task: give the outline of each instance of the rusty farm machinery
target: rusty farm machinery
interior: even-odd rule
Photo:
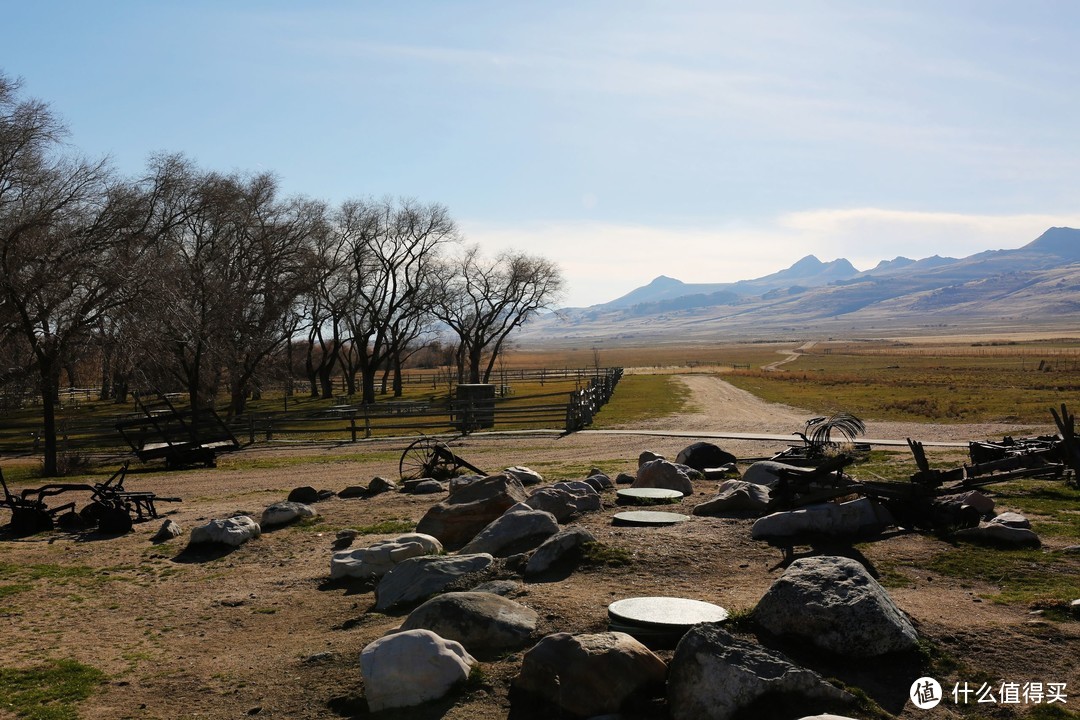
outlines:
[[[974,526],[980,521],[979,512],[964,503],[951,501],[952,497],[993,484],[1021,478],[1060,479],[1075,483],[1080,475],[1080,451],[1075,440],[1075,419],[1062,404],[1060,412],[1051,409],[1059,435],[1017,440],[1007,437],[1001,442],[973,442],[968,445],[971,463],[948,469],[931,468],[922,443],[907,439],[917,468],[907,483],[881,479],[872,481],[856,480],[843,471],[854,459],[842,452],[822,460],[812,467],[793,467],[782,470],[777,484],[770,492],[772,510],[790,510],[816,503],[858,496],[874,499],[888,509],[899,527],[929,530],[943,530]]]
[[[9,529],[12,535],[21,537],[53,529],[57,526],[72,529],[95,528],[103,534],[116,535],[130,532],[134,522],[158,518],[156,502],[182,502],[178,497],[158,497],[154,492],[126,490],[123,484],[129,467],[126,463],[102,483],[54,483],[32,488],[24,488],[17,494],[9,488],[0,469],[0,485],[4,493],[0,500],[0,508],[5,507],[11,511]],[[89,503],[76,513],[76,501],[49,507],[47,499],[74,492],[89,493]]]

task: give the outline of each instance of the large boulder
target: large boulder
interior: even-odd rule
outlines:
[[[718,486],[718,494],[713,498],[694,507],[692,514],[702,516],[715,516],[730,513],[744,513],[754,515],[760,515],[767,512],[770,499],[769,489],[765,486],[738,480],[726,480]]]
[[[525,501],[526,506],[551,513],[559,523],[563,523],[580,514],[586,512],[601,510],[603,506],[602,500],[598,494],[573,493],[565,489],[553,487],[547,487],[534,490]]]
[[[512,702],[520,697],[528,702],[538,699],[573,715],[586,717],[617,712],[628,702],[663,686],[666,672],[665,662],[628,634],[616,632],[605,633],[576,635],[559,633],[545,637],[524,655],[520,671],[513,684]]]
[[[416,602],[443,591],[451,585],[468,575],[486,570],[495,560],[489,553],[457,556],[424,556],[410,558],[399,563],[385,575],[376,587],[374,611],[382,611],[398,605]]]
[[[314,503],[320,501],[319,491],[311,486],[303,486],[292,489],[287,498],[287,502],[294,502],[306,504]]]
[[[402,630],[427,629],[446,639],[460,642],[470,654],[483,658],[494,657],[503,652],[519,649],[527,645],[536,631],[538,616],[535,611],[509,599],[487,592],[450,592],[431,598],[412,611],[401,626]]]
[[[331,559],[330,570],[331,579],[351,577],[365,579],[374,579],[381,578],[398,564],[410,558],[428,555],[436,555],[442,552],[442,546],[436,538],[425,534],[411,533],[392,539],[380,541],[368,547],[334,553]]]
[[[459,643],[442,638],[429,630],[415,629],[382,637],[365,647],[361,653],[360,661],[368,708],[372,712],[417,705],[444,697],[453,687],[467,679],[476,661]]]
[[[395,492],[398,490],[398,486],[393,482],[378,476],[374,476],[368,486],[368,493],[372,495],[380,494],[386,492]]]
[[[525,568],[525,576],[531,576],[538,575],[548,571],[551,567],[575,554],[580,555],[583,545],[596,542],[595,536],[585,528],[574,527],[561,531],[547,539],[530,557]]]
[[[658,459],[644,463],[639,467],[636,479],[632,485],[633,488],[661,488],[679,491],[685,496],[690,496],[694,493],[693,485],[688,475],[679,467],[663,459]]]
[[[174,521],[170,519],[166,519],[159,529],[150,540],[155,543],[164,543],[182,534],[182,528]]]
[[[852,537],[877,533],[894,522],[887,510],[873,499],[864,497],[845,503],[835,503],[829,502],[810,505],[796,510],[774,513],[758,519],[752,527],[752,537],[756,539],[774,539],[809,536]]]
[[[190,534],[189,544],[215,543],[233,547],[237,547],[251,539],[259,537],[261,533],[261,529],[258,523],[246,514],[223,519],[215,519],[203,526],[193,528]]]
[[[892,652],[910,650],[916,646],[918,635],[911,622],[860,563],[849,558],[830,556],[819,556],[795,560],[766,592],[754,610],[754,619],[762,628],[775,635],[796,637],[817,647],[845,657],[874,657]]]
[[[540,510],[535,510],[526,504],[522,503],[511,508],[484,528],[469,542],[461,549],[461,553],[488,553],[495,556],[502,557],[536,548],[547,538],[559,531],[558,522],[551,513]]]
[[[717,468],[738,462],[734,455],[723,450],[714,444],[706,442],[695,442],[678,453],[675,463],[685,465],[702,472],[709,468]]]
[[[519,480],[507,475],[501,474],[480,479],[454,490],[449,497],[431,507],[417,525],[416,531],[434,536],[449,550],[455,550],[466,544],[480,531],[514,505],[527,499],[526,493]]]
[[[796,698],[804,711],[832,710],[834,705],[854,701],[850,695],[828,683],[817,673],[796,665],[783,655],[747,641],[734,637],[715,624],[702,624],[694,627],[680,640],[669,668],[667,690],[670,717],[674,720],[726,720],[764,698],[782,696]],[[757,717],[773,717],[766,714],[756,714]]]
[[[285,525],[300,519],[317,517],[318,513],[309,505],[303,503],[287,501],[273,504],[263,511],[259,525],[263,528]]]

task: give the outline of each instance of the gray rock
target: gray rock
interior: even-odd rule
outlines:
[[[318,491],[314,488],[310,486],[302,486],[294,489],[289,493],[287,500],[290,502],[294,502],[308,504],[316,502],[320,499]]]
[[[1031,525],[1028,519],[1022,515],[1014,512],[1004,512],[991,519],[990,522],[1000,524],[1014,528],[1030,529]]]
[[[643,464],[639,467],[636,479],[632,485],[633,488],[661,488],[679,491],[685,496],[693,495],[694,491],[693,485],[687,474],[677,466],[663,459],[657,459]]]
[[[975,508],[983,517],[993,513],[995,505],[994,501],[979,491],[975,490],[971,490],[964,493],[953,495],[943,496],[937,500],[942,503],[959,506],[965,505]]]
[[[373,495],[380,494],[386,492],[395,492],[398,490],[398,486],[393,482],[378,476],[374,476],[368,486],[368,494]]]
[[[416,495],[435,494],[446,492],[447,488],[444,484],[434,479],[423,479],[409,487],[409,482],[406,483],[406,491]]]
[[[366,548],[342,551],[333,553],[330,564],[330,579],[352,578],[367,579],[376,579],[382,577],[398,564],[410,558],[428,555],[436,555],[442,552],[442,546],[434,537],[417,533],[413,533],[378,542]]]
[[[816,673],[796,665],[783,655],[731,635],[715,624],[702,624],[694,627],[680,640],[669,668],[667,690],[670,716],[672,720],[726,720],[765,696],[776,694],[800,697],[807,710],[827,709],[826,704],[853,702],[854,697],[831,685]]]
[[[707,469],[716,468],[736,463],[737,459],[734,455],[724,451],[714,444],[706,442],[697,442],[688,446],[679,452],[675,462],[702,472]]]
[[[514,505],[527,499],[522,484],[514,478],[504,475],[495,475],[475,481],[451,493],[449,497],[431,507],[417,525],[417,531],[437,537],[448,550],[457,549],[469,542],[476,534]]]
[[[563,523],[580,514],[586,512],[601,510],[603,506],[601,498],[595,493],[589,495],[575,494],[563,489],[551,487],[549,488],[540,488],[532,492],[525,502],[529,507],[551,513],[559,523]]]
[[[579,481],[574,480],[570,481],[563,481],[555,483],[551,487],[569,492],[574,495],[583,496],[599,495],[598,491],[591,485],[584,481]]]
[[[636,640],[625,633],[609,632],[596,634],[572,635],[568,633],[558,633],[545,637],[524,655],[520,671],[513,684],[515,695],[531,701],[537,698],[575,716],[587,716],[618,712],[628,700],[652,689],[662,687],[666,672],[665,662]]]
[[[449,492],[452,494],[484,478],[486,476],[471,474],[469,475],[456,476],[449,479]]]
[[[693,508],[693,514],[701,516],[714,516],[729,513],[747,513],[757,515],[767,512],[770,499],[769,489],[765,486],[740,480],[727,480],[719,485],[717,496]]]
[[[285,525],[302,518],[316,517],[318,514],[313,508],[306,504],[297,502],[280,502],[267,507],[261,515],[260,526],[264,528]]]
[[[465,576],[485,570],[493,564],[494,558],[487,553],[455,556],[426,556],[407,559],[398,564],[382,578],[375,590],[375,610],[379,612],[398,605],[419,601],[442,591]]]
[[[244,515],[221,519],[215,519],[203,526],[196,527],[191,531],[190,544],[214,543],[237,547],[251,539],[259,537],[261,533],[261,527],[251,517]]]
[[[543,483],[543,478],[541,474],[527,467],[519,466],[507,468],[502,473],[512,476],[521,482],[523,486],[528,486],[537,485]]]
[[[583,545],[596,542],[596,538],[586,528],[574,527],[563,530],[548,538],[532,555],[529,559],[525,569],[526,576],[530,576],[542,574],[572,553],[580,553]]]
[[[1041,546],[1041,540],[1035,532],[1029,529],[1014,527],[999,523],[989,522],[982,522],[978,527],[962,529],[953,533],[953,538],[994,545],[1022,547],[1037,547]]]
[[[797,510],[774,513],[758,519],[752,527],[752,537],[756,539],[768,539],[794,537],[805,535],[822,535],[836,537],[853,537],[877,533],[893,523],[893,519],[886,509],[872,499],[866,497],[844,503],[821,503],[804,507]]]
[[[484,528],[469,542],[461,549],[461,553],[487,553],[499,557],[503,557],[537,547],[546,539],[559,531],[558,521],[551,513],[534,509],[523,503],[511,508]]]
[[[441,638],[436,634],[427,630],[411,630],[386,636],[366,645],[361,654],[361,668],[368,707],[372,713],[389,709],[414,706],[443,697],[456,685],[466,680],[476,662],[459,643]]]
[[[492,580],[473,587],[470,592],[479,592],[490,593],[502,596],[511,595],[522,591],[523,587],[520,582],[512,580]]]
[[[615,481],[616,485],[630,485],[636,480],[636,476],[626,473],[620,473],[616,476]]]
[[[317,500],[320,501],[331,499],[337,495],[334,491],[328,489],[324,489],[317,492]]]
[[[155,543],[162,543],[182,535],[182,529],[177,523],[170,519],[166,519],[157,532],[150,540]]]
[[[648,462],[665,459],[663,455],[658,454],[647,450],[640,453],[638,459],[638,465],[639,469],[643,465]]]
[[[741,478],[743,481],[765,486],[771,489],[778,483],[782,472],[787,471],[805,473],[808,469],[775,461],[759,461],[752,464],[743,474]]]
[[[446,639],[460,642],[469,653],[480,658],[490,658],[504,652],[522,648],[529,644],[537,626],[538,616],[536,612],[518,603],[495,594],[483,592],[450,592],[431,598],[412,611],[401,626],[402,630],[427,629]]]
[[[599,494],[605,490],[612,489],[616,486],[615,484],[609,476],[603,473],[595,472],[585,479],[585,482],[592,486]]]
[[[776,635],[797,637],[827,651],[848,657],[871,657],[914,648],[919,637],[907,616],[897,607],[882,586],[875,581],[859,562],[845,557],[820,556],[795,560],[759,601],[754,611],[754,619],[762,628]]]
[[[367,497],[369,493],[367,488],[361,485],[350,485],[337,494],[341,499],[351,499]]]

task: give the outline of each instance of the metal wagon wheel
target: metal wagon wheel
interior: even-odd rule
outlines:
[[[402,479],[409,479],[425,477],[441,478],[451,476],[455,470],[454,455],[447,445],[435,438],[423,437],[411,443],[402,454],[399,464],[399,472]]]

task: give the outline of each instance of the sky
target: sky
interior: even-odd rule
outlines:
[[[491,254],[510,249],[541,254],[560,265],[566,281],[562,307],[607,302],[664,274],[688,282],[731,282],[776,272],[810,253],[825,261],[845,257],[862,270],[894,257],[965,256],[982,250],[1020,247],[1051,226],[1080,227],[1080,4],[1070,0],[880,0],[726,1],[547,0],[543,3],[467,0],[414,1],[132,0],[1,0],[6,33],[0,52],[0,73],[23,80],[23,94],[46,101],[67,124],[71,148],[91,157],[108,156],[120,172],[137,178],[154,152],[183,153],[208,170],[276,173],[283,190],[336,203],[355,197],[405,197],[447,205],[465,237]]]

